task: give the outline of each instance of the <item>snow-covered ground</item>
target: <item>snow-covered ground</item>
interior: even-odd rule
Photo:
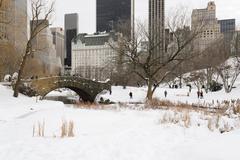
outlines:
[[[12,97],[12,90],[0,85],[0,160],[151,160],[239,160],[240,134],[240,130],[237,129],[231,132],[220,134],[218,130],[210,131],[207,125],[207,120],[202,119],[195,115],[200,113],[189,113],[194,116],[191,119],[195,125],[187,128],[178,124],[162,123],[166,116],[172,112],[157,110],[147,110],[139,111],[126,109],[112,110],[97,110],[77,109],[72,107],[66,106],[59,102],[43,101],[37,101],[36,98],[29,98],[22,96],[16,99]],[[129,102],[138,102],[144,100],[146,88],[128,88],[124,90],[120,87],[114,87],[112,95],[106,94],[102,97],[109,98],[114,101]],[[191,97],[187,97],[182,94],[187,93],[187,89],[172,90],[168,88],[168,99],[179,101],[198,102],[194,89]],[[74,121],[74,131],[75,137],[71,138],[60,138],[60,131],[62,120]],[[205,101],[239,98],[237,89],[229,96],[221,92],[209,94],[205,96]],[[45,137],[33,137],[33,128],[38,122],[42,123],[45,122]],[[165,89],[160,89],[155,93],[158,97],[163,98],[163,93]],[[130,100],[128,94],[132,90],[134,98]]]
[[[193,103],[197,104],[198,103],[202,103],[206,102],[210,103],[214,100],[215,102],[218,101],[220,102],[225,100],[240,99],[240,84],[239,87],[234,89],[231,93],[227,94],[222,90],[218,92],[211,92],[205,93],[204,91],[204,98],[200,100],[197,96],[197,89],[192,89],[191,93],[187,96],[189,89],[187,86],[182,89],[159,88],[158,88],[154,94],[154,97],[163,100],[169,100],[175,102],[189,103]],[[123,87],[119,86],[115,87],[112,87],[112,94],[107,93],[101,96],[105,99],[109,99],[114,102],[144,102],[146,97],[147,87],[135,88],[137,87],[128,87],[124,90]],[[133,99],[130,99],[129,94],[131,91],[133,94]],[[165,99],[164,92],[165,91],[167,91],[167,96]]]

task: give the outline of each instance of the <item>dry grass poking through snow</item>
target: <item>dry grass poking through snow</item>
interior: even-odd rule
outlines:
[[[207,106],[197,106],[193,104],[181,103],[173,103],[169,101],[155,99],[151,100],[153,101],[147,102],[146,101],[145,108],[152,109],[161,109],[163,113],[160,118],[159,121],[160,124],[176,124],[186,128],[193,127],[198,127],[203,126],[207,128],[211,131],[219,131],[220,133],[229,132],[235,129],[239,129],[240,127],[240,100],[234,101],[227,101],[220,103],[221,107],[222,108],[211,108]]]
[[[72,121],[67,121],[63,120],[62,122],[61,129],[61,138],[68,137],[74,137],[74,130],[73,132],[74,128],[74,122]]]
[[[179,111],[183,111],[185,110],[189,111],[204,112],[211,113],[224,114],[229,107],[221,105],[223,106],[219,107],[210,107],[210,104],[201,104],[201,105],[185,103],[180,102],[174,103],[170,101],[166,100],[160,100],[156,98],[154,98],[154,99],[150,101],[146,101],[145,106],[146,109],[163,109],[167,110],[171,109]]]
[[[69,137],[73,137],[75,136],[74,131],[74,126],[75,126],[73,121],[69,121],[63,120],[61,125],[60,132],[60,136],[58,136],[62,138]],[[39,123],[33,125],[33,131],[32,136],[35,137],[45,137],[45,121],[41,122],[37,122]],[[53,137],[55,138],[57,137],[54,133]]]
[[[165,112],[162,117],[159,121],[161,124],[179,124],[184,127],[189,128],[191,125],[191,121],[189,112],[180,113],[175,111],[176,112]]]
[[[74,108],[87,109],[104,109],[105,108],[104,105],[100,105],[95,103],[87,102],[80,102],[76,103],[74,106],[73,104]]]
[[[194,127],[203,127],[207,128],[211,131],[219,131],[220,133],[229,132],[235,129],[239,129],[240,127],[240,118],[239,116],[229,117],[229,115],[216,114],[216,113],[199,112],[184,110],[180,111],[178,110],[170,109],[161,112],[160,118],[158,122],[160,123],[158,124],[177,125],[181,126],[185,128]]]
[[[45,121],[41,122],[37,122],[39,123],[33,125],[33,132],[32,136],[35,137],[35,136],[40,137],[44,137],[45,135]]]

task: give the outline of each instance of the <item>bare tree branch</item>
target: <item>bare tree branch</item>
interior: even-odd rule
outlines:
[[[24,68],[28,58],[30,56],[35,52],[33,46],[33,42],[34,40],[39,34],[40,33],[50,25],[48,22],[51,15],[54,9],[54,3],[52,3],[46,12],[47,13],[43,13],[46,6],[47,5],[43,3],[43,0],[32,0],[31,3],[32,18],[31,19],[31,26],[30,36],[27,42],[27,43],[24,55],[23,54],[21,65],[20,63],[18,74],[18,78],[15,85],[14,90],[14,97],[18,97],[19,90],[19,86],[21,82],[23,71],[24,73]],[[40,18],[43,17],[42,19]]]

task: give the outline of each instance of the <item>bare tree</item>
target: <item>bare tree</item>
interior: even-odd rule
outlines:
[[[223,83],[224,88],[226,93],[230,93],[232,90],[235,83],[237,79],[240,74],[240,57],[235,56],[229,59],[225,62],[217,67],[216,68],[217,72],[221,78]]]
[[[215,69],[222,80],[223,85],[226,93],[230,93],[232,90],[235,83],[237,79],[240,74],[240,47],[239,49],[240,43],[240,35],[238,32],[234,34],[232,42],[228,42],[228,44],[222,45],[217,48],[215,48],[219,55],[225,55],[225,57],[224,61],[220,64],[214,67],[214,69]]]
[[[14,97],[18,97],[19,91],[19,85],[20,85],[24,70],[25,65],[29,57],[33,56],[34,52],[36,52],[33,47],[34,40],[38,35],[38,34],[50,25],[51,24],[45,22],[48,21],[53,11],[54,7],[54,3],[51,3],[50,7],[47,10],[46,8],[46,4],[44,4],[43,0],[32,0],[31,3],[31,17],[32,15],[31,22],[31,26],[30,35],[27,41],[25,52],[23,55],[20,66],[18,72],[18,77],[16,83],[14,87]]]
[[[159,53],[159,49],[162,45],[163,39],[154,36],[159,36],[157,34],[153,35],[150,35],[148,30],[143,23],[138,23],[137,30],[135,34],[135,37],[129,40],[129,39],[122,37],[118,43],[118,45],[111,45],[119,54],[123,54],[124,56],[123,62],[131,66],[131,72],[136,74],[146,82],[148,89],[146,99],[151,100],[156,89],[158,85],[162,83],[177,67],[185,61],[191,59],[194,55],[192,49],[193,41],[201,31],[201,27],[194,30],[188,30],[187,35],[185,31],[186,31],[187,19],[186,14],[182,12],[178,12],[177,14],[173,16],[171,20],[169,20],[168,25],[169,30],[172,34],[174,42],[170,49],[162,51],[164,53]],[[139,52],[142,42],[146,42],[149,44],[144,51]]]

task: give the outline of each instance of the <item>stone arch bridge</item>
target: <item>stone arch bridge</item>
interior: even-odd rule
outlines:
[[[23,83],[27,86],[28,90],[29,91],[24,93],[28,95],[29,96],[40,96],[43,98],[50,92],[60,88],[67,88],[72,90],[76,92],[82,99],[84,101],[94,102],[96,96],[104,90],[111,90],[111,86],[110,82],[99,82],[90,80],[75,76],[57,76],[55,77],[49,77],[41,78],[30,80],[23,81]]]

